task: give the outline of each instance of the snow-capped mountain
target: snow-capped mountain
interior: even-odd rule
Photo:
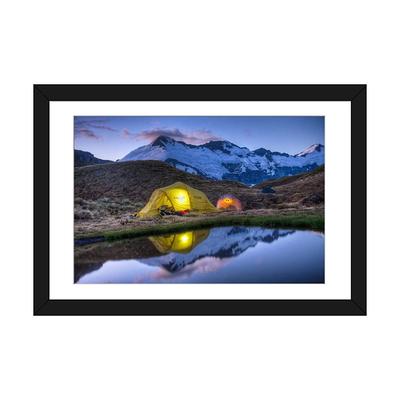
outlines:
[[[323,148],[324,146],[320,144],[313,144],[301,152],[295,155],[297,157],[304,157],[315,152],[319,152],[323,151]]]
[[[178,141],[165,136],[160,136],[150,144],[137,148],[125,156],[119,161],[146,160],[156,160],[163,161],[183,171],[217,180],[234,180],[249,184],[256,184],[268,179],[297,174],[302,172],[309,171],[324,163],[324,145],[316,144],[295,155],[290,155],[286,153],[274,152],[262,148],[252,151],[245,147],[240,147],[228,141],[213,141],[197,146]]]

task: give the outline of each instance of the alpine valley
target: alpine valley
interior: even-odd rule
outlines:
[[[252,151],[245,147],[240,147],[228,141],[213,141],[200,145],[192,145],[164,136],[160,136],[150,144],[137,148],[118,161],[153,160],[159,160],[185,172],[213,180],[229,180],[238,181],[248,185],[255,185],[269,179],[274,179],[294,175],[313,170],[324,163],[324,146],[320,144],[314,144],[298,154],[292,155],[260,148]]]

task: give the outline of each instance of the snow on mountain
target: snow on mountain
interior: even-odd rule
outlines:
[[[313,144],[301,152],[295,155],[297,157],[303,157],[314,152],[319,152],[323,151],[324,146],[320,144]]]
[[[183,171],[217,180],[234,180],[249,184],[256,184],[264,180],[283,176],[292,175],[311,170],[320,165],[324,164],[324,146],[319,144],[311,146],[300,153],[293,156],[286,153],[273,152],[262,148],[252,151],[245,147],[240,147],[228,141],[213,141],[197,146],[174,140],[165,136],[160,136],[150,144],[137,148],[125,156],[119,161],[144,160],[156,160],[163,161]]]

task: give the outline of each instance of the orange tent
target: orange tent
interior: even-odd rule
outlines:
[[[234,196],[230,194],[227,194],[220,197],[217,202],[217,208],[220,209],[235,209],[239,211],[242,210],[242,205],[239,199]]]

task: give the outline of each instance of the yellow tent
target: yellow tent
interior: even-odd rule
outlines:
[[[170,207],[177,211],[189,210],[193,211],[206,212],[216,211],[217,210],[210,202],[204,193],[181,182],[177,182],[172,185],[154,190],[147,204],[137,215],[140,217],[151,217],[159,214],[159,210],[161,206],[165,206]]]
[[[150,240],[156,248],[160,253],[170,253],[168,252],[186,253],[190,252],[190,251],[207,238],[209,234],[209,230],[196,230],[198,231],[193,231],[178,233],[171,234],[162,236],[157,236],[149,237]]]

